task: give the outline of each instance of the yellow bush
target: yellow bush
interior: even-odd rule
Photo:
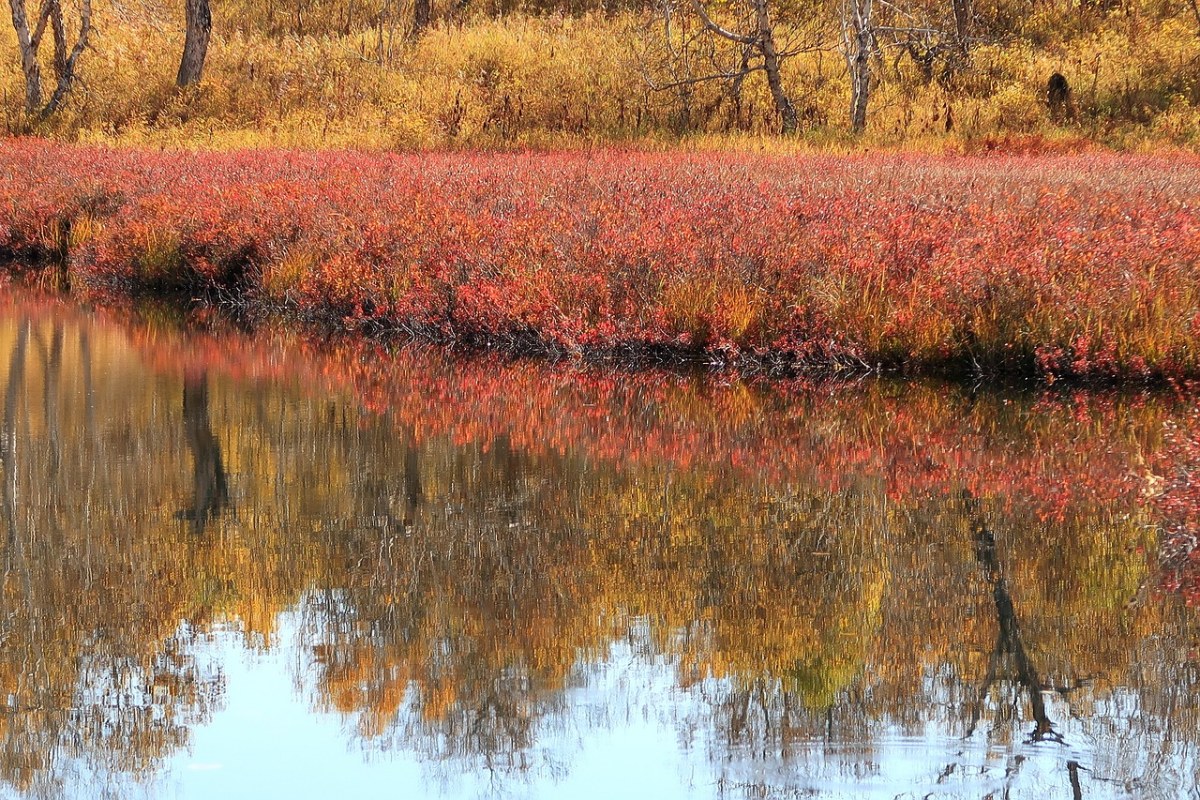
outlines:
[[[761,72],[744,81],[740,106],[735,105],[724,84],[717,82],[653,91],[644,79],[643,65],[663,55],[645,18],[633,11],[617,15],[477,17],[458,24],[437,24],[412,44],[401,27],[385,32],[356,0],[317,4],[286,2],[261,7],[253,0],[220,8],[203,82],[183,92],[173,86],[182,40],[180,7],[147,0],[135,15],[107,5],[97,6],[97,34],[82,61],[82,80],[64,111],[33,129],[39,134],[84,141],[176,147],[280,146],[398,148],[565,146],[608,141],[636,141],[643,146],[762,146],[780,125]],[[906,54],[892,48],[878,63],[866,139],[846,135],[850,87],[837,49],[800,53],[785,63],[784,79],[801,118],[799,143],[770,142],[769,147],[941,146],[942,142],[1018,133],[1053,137],[1060,128],[1128,147],[1159,141],[1191,146],[1200,140],[1200,40],[1190,15],[1159,0],[1131,0],[1122,13],[1065,14],[1047,7],[1012,23],[1022,36],[973,48],[967,66],[954,73],[924,74]],[[30,123],[21,114],[23,89],[13,32],[4,30],[0,45],[9,56],[0,63],[0,98],[8,132],[26,131]],[[1053,71],[1065,74],[1074,90],[1078,118],[1053,125],[1045,106],[1046,80]],[[836,19],[817,16],[806,30],[779,25],[780,40],[819,34],[837,43]]]
[[[1045,110],[1039,97],[1031,92],[1029,87],[1018,84],[1008,84],[994,94],[991,100],[994,116],[993,126],[1000,131],[1029,132],[1035,130],[1046,118]]]

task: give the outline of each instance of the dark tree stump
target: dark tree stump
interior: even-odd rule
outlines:
[[[1054,122],[1059,123],[1069,120],[1074,120],[1076,115],[1071,88],[1066,78],[1061,73],[1055,72],[1050,77],[1047,84],[1047,101],[1051,118]]]

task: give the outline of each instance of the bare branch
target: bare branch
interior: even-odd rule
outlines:
[[[65,32],[60,44],[65,56],[60,60],[58,51],[60,43],[58,31],[56,31],[56,62],[57,86],[48,103],[42,110],[40,115],[43,119],[53,114],[61,108],[76,81],[76,66],[79,58],[87,47],[92,23],[92,7],[91,0],[82,0],[80,11],[80,21],[78,37],[69,55],[65,55]]]
[[[918,33],[932,35],[940,35],[944,32],[936,28],[920,27],[888,26],[877,26],[873,29],[878,33]]]
[[[749,35],[739,34],[723,27],[713,21],[704,8],[700,0],[692,0],[692,3],[706,29],[728,40],[745,44],[756,44],[759,40],[758,35]]]
[[[57,0],[44,0],[38,15],[38,22],[30,40],[31,47],[35,51],[39,48],[41,40],[45,32],[47,24],[51,16],[52,12]]]
[[[891,10],[895,13],[903,17],[914,20],[918,18],[915,15],[900,8],[894,4],[885,0],[879,0],[880,4],[881,5]]]
[[[765,67],[760,65],[748,65],[746,69],[729,72],[720,72],[663,83],[654,83],[648,79],[647,83],[652,91],[663,91],[684,86],[693,85],[710,81],[725,80],[734,80],[756,72],[762,71]]]

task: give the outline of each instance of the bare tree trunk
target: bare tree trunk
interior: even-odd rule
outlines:
[[[758,34],[758,48],[762,54],[769,88],[777,111],[780,115],[782,131],[785,135],[795,133],[798,123],[795,107],[783,89],[779,55],[775,45],[772,26],[767,9],[767,0],[755,0],[754,4]]]
[[[730,87],[730,93],[732,97],[734,110],[734,129],[743,129],[743,98],[742,89],[745,78],[749,71],[750,64],[753,48],[747,45],[741,45],[741,57],[738,72],[732,80]]]
[[[866,129],[870,89],[870,64],[869,59],[873,49],[874,33],[872,18],[873,10],[873,0],[843,0],[843,39],[851,85],[851,128],[854,133],[861,133]]]
[[[87,45],[91,27],[92,0],[83,0],[80,10],[80,26],[78,38],[68,54],[66,44],[66,32],[59,0],[49,0],[47,5],[51,7],[52,29],[55,45],[54,65],[56,76],[56,88],[50,100],[40,113],[43,118],[59,110],[65,101],[73,86],[77,76],[77,62]]]
[[[67,34],[61,0],[43,0],[34,30],[30,30],[25,0],[9,0],[15,33],[21,55],[22,69],[25,81],[25,109],[27,114],[45,118],[60,109],[76,81],[78,60],[87,45],[91,27],[91,0],[83,0],[80,7],[80,24],[78,37],[73,47],[68,49]],[[51,33],[54,47],[53,60],[56,87],[49,101],[43,107],[43,91],[41,69],[38,60],[38,50],[48,26]]]
[[[783,58],[776,47],[768,7],[769,0],[750,0],[750,5],[754,12],[755,20],[753,32],[748,34],[730,30],[716,23],[708,14],[700,0],[692,0],[692,5],[704,26],[709,32],[728,40],[758,51],[763,56],[763,67],[776,110],[781,118],[781,127],[784,134],[794,133],[798,126],[797,115],[793,104],[783,88],[780,66]],[[746,63],[745,54],[743,50],[743,63]]]
[[[431,20],[431,4],[430,0],[414,0],[413,15],[413,21],[411,33],[411,38],[415,40],[428,28]]]
[[[952,0],[952,7],[955,23],[955,34],[956,44],[961,52],[965,55],[969,47],[968,43],[971,35],[971,22],[973,14],[972,0]]]
[[[45,4],[44,9],[49,12],[49,20],[51,28],[54,52],[53,57],[53,68],[56,75],[61,75],[65,71],[67,60],[66,37],[66,30],[60,0],[54,0]]]
[[[37,60],[37,41],[41,36],[31,34],[24,0],[9,0],[13,23],[21,55],[22,69],[25,81],[25,109],[28,114],[35,114],[42,105],[42,91],[40,67]],[[45,22],[40,20],[39,30],[44,30]],[[42,15],[41,20],[45,20],[48,15]]]
[[[185,87],[200,81],[205,63],[212,25],[212,19],[209,0],[186,0],[186,27],[185,42],[180,65],[176,79],[177,87]]]

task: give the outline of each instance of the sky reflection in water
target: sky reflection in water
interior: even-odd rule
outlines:
[[[1161,576],[1155,510],[1141,499],[1166,423],[1186,409],[1170,397],[993,397],[935,385],[769,390],[691,378],[492,363],[455,364],[434,353],[313,355],[271,340],[180,336],[154,317],[122,326],[17,297],[0,318],[0,378],[3,382],[4,568],[0,642],[0,774],[2,796],[365,797],[1163,797],[1193,796],[1197,767],[1196,614]]]

